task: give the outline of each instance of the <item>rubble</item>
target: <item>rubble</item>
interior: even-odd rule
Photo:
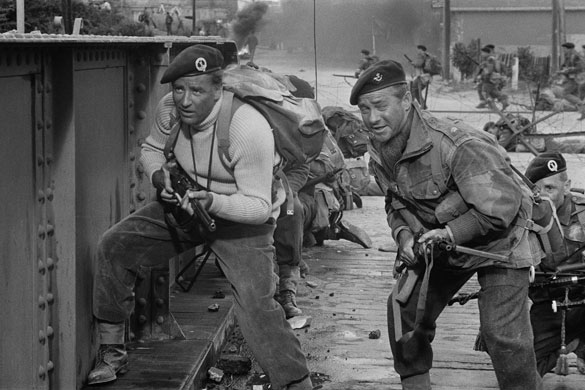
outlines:
[[[211,367],[208,371],[208,375],[209,379],[217,383],[219,383],[223,380],[224,372],[220,369],[216,367]]]
[[[247,357],[242,356],[235,354],[222,354],[219,360],[216,365],[226,374],[238,375],[242,375],[247,374],[251,370],[252,364],[251,359]]]
[[[214,303],[214,304],[209,305],[208,307],[208,311],[212,312],[216,312],[219,311],[219,305]]]

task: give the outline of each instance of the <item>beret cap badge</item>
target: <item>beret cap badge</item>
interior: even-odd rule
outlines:
[[[204,57],[199,57],[195,62],[195,68],[200,72],[205,72],[207,67],[207,62]]]

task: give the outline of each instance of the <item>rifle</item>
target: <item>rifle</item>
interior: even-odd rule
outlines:
[[[204,190],[204,188],[190,178],[179,164],[175,160],[171,160],[168,164],[169,171],[171,180],[171,184],[176,194],[181,197],[184,197],[188,190]],[[197,199],[191,199],[190,202],[196,216],[203,227],[209,232],[214,232],[217,227],[214,219],[210,217],[207,211]]]
[[[337,174],[343,170],[343,168],[341,167],[332,171],[320,176],[314,178],[307,181],[303,187],[307,187],[323,182],[327,182],[333,179]]]
[[[410,64],[414,66],[413,63],[412,59],[411,59],[405,54],[402,55],[407,59]]]

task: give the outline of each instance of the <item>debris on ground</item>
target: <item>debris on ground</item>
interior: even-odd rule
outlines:
[[[308,316],[297,316],[290,318],[287,320],[293,329],[301,329],[305,327],[310,326],[312,319],[312,317]]]
[[[318,287],[318,283],[311,281],[306,281],[306,285],[311,288],[315,288]]]
[[[219,368],[226,374],[237,375],[242,375],[247,374],[251,370],[252,364],[251,359],[247,357],[236,354],[222,354],[216,365]]]
[[[216,367],[211,367],[208,371],[208,375],[209,379],[217,383],[219,383],[223,380],[224,372],[220,369]]]
[[[221,299],[225,298],[225,293],[221,290],[217,290],[212,297],[214,299]]]
[[[214,304],[209,305],[208,307],[208,311],[212,312],[216,312],[219,311],[219,305],[214,303]]]
[[[378,329],[375,330],[370,332],[369,335],[369,339],[379,339],[381,336],[381,331]]]

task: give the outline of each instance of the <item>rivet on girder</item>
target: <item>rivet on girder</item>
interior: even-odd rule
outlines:
[[[47,155],[46,159],[47,165],[50,165],[53,161],[53,156],[51,155]]]
[[[134,153],[130,153],[129,156],[130,161],[134,161],[135,159],[136,158]]]
[[[146,85],[143,83],[139,83],[136,87],[136,91],[140,93],[142,93],[146,91]]]
[[[47,224],[47,235],[52,236],[54,233],[54,226],[51,224]]]
[[[42,259],[40,257],[38,260],[38,269],[40,274],[44,275],[46,271],[46,268],[44,264]]]
[[[38,371],[38,375],[40,379],[44,380],[46,376],[46,372],[44,367],[41,365],[40,364]]]
[[[54,303],[54,295],[51,293],[47,293],[46,299],[48,304],[50,305]]]
[[[46,333],[48,338],[52,338],[54,335],[54,330],[51,326],[47,326],[47,328]]]
[[[49,119],[47,119],[46,122],[46,128],[49,129],[52,127],[52,121]]]
[[[165,278],[162,276],[161,276],[157,278],[157,284],[161,285],[165,283]]]
[[[39,341],[41,344],[45,344],[46,340],[46,336],[43,330],[40,330],[39,333]]]
[[[40,167],[41,166],[44,164],[44,158],[40,155],[38,155],[37,158],[37,163]]]
[[[158,298],[155,300],[155,304],[160,307],[162,307],[164,303],[164,300],[162,298]]]
[[[54,200],[53,199],[53,189],[50,187],[48,187],[45,192],[46,194],[47,199],[50,201]]]
[[[47,371],[50,372],[54,369],[54,364],[53,362],[49,360],[47,363]]]
[[[54,267],[55,262],[53,258],[49,257],[48,257],[46,261],[47,265],[47,268],[50,270],[52,270]]]
[[[138,320],[140,324],[144,324],[146,321],[146,317],[144,315],[140,315],[138,319]]]
[[[45,227],[43,225],[39,225],[38,228],[38,236],[42,239],[44,239],[46,234]]]
[[[45,193],[41,190],[39,190],[38,193],[38,201],[42,203],[45,201]]]
[[[43,121],[39,120],[38,122],[37,120],[37,130],[39,130],[39,131],[43,129]]]
[[[139,298],[137,304],[138,302],[139,306],[144,306],[142,307],[146,306],[147,302],[145,298]]]
[[[164,317],[162,316],[158,316],[156,320],[156,322],[160,325],[164,323]]]
[[[147,116],[145,111],[143,110],[141,110],[136,113],[136,114],[139,119],[144,120],[146,117]]]
[[[135,130],[136,129],[132,126],[129,126],[128,129],[130,134],[134,134]]]
[[[146,198],[146,194],[143,192],[139,192],[137,195],[137,199],[140,201],[144,201]]]
[[[44,309],[46,306],[46,302],[45,298],[41,295],[39,295],[38,300],[38,304],[39,308]]]

